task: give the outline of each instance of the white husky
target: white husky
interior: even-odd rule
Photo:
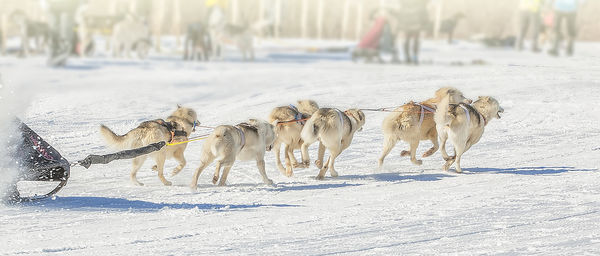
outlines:
[[[246,123],[242,123],[235,126],[227,125],[223,125],[216,127],[214,131],[204,143],[202,151],[201,164],[194,174],[191,185],[192,191],[197,188],[198,179],[202,171],[211,163],[216,160],[216,170],[212,180],[215,185],[218,180],[220,186],[225,186],[229,172],[236,159],[244,161],[254,160],[265,183],[270,185],[274,182],[268,178],[266,174],[264,156],[266,151],[270,151],[276,138],[275,126],[265,121],[251,119]],[[224,168],[219,181],[220,168]]]
[[[304,142],[301,147],[303,163],[307,166],[309,165],[308,146],[318,140],[320,141],[318,153],[318,158],[315,163],[320,170],[316,178],[322,180],[328,168],[332,177],[337,177],[338,175],[334,168],[334,163],[337,156],[345,149],[349,147],[356,131],[360,131],[365,123],[365,115],[361,110],[355,109],[350,109],[343,112],[337,109],[331,108],[322,108],[315,112],[304,126],[300,136]],[[324,156],[325,148],[329,149],[330,156],[325,164],[322,164]]]
[[[482,136],[486,125],[492,118],[501,118],[500,114],[505,111],[499,104],[497,100],[488,96],[481,97],[471,105],[463,103],[457,104],[449,104],[449,97],[444,98],[438,105],[438,109],[434,115],[437,131],[440,138],[442,155],[446,162],[443,167],[446,172],[455,161],[456,163],[456,172],[462,172],[460,164],[461,157],[470,147],[478,142]],[[449,157],[445,149],[445,143],[449,138],[455,149],[455,156]]]

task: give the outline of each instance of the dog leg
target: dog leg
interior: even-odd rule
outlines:
[[[226,165],[223,170],[223,173],[220,179],[219,186],[225,186],[226,184],[227,177],[229,172],[232,167],[231,163],[230,165]]]
[[[166,158],[166,156],[163,152],[163,154],[160,154],[160,153],[156,155],[155,159],[158,170],[158,176],[162,183],[166,186],[170,186],[173,184],[169,181],[165,179],[167,178],[164,177],[164,166]]]
[[[334,166],[335,160],[339,155],[341,152],[342,151],[340,147],[340,149],[333,148],[335,149],[330,149],[330,155],[327,165],[328,163],[328,168],[330,173],[332,177],[338,177],[338,174],[336,170],[335,172]]]
[[[448,159],[447,159],[445,164],[443,165],[443,169],[444,171],[448,171],[451,166],[455,161],[455,157],[457,156],[451,156],[453,157],[448,157]]]
[[[174,157],[179,164],[176,168],[174,168],[171,174],[174,176],[178,174],[185,166],[186,164],[186,160],[184,156],[184,152],[185,148],[181,148],[174,152]]]
[[[323,162],[325,150],[325,146],[321,143],[323,142],[319,142],[318,155],[318,157],[316,161],[315,160],[315,165],[320,169],[324,168],[323,167]]]
[[[310,159],[308,153],[308,147],[311,145],[305,142],[304,142],[301,147],[302,160],[302,164],[307,167],[311,166],[310,165]]]
[[[133,159],[133,167],[130,174],[130,179],[131,181],[134,185],[143,186],[144,184],[138,181],[136,176],[138,171],[146,160],[146,156],[141,156],[143,157],[138,157]]]
[[[286,164],[286,170],[285,175],[288,177],[292,177],[293,175],[293,165],[290,156],[291,146],[286,144],[284,148],[284,152]]]
[[[214,157],[211,156],[204,159],[201,161],[201,165],[197,168],[193,176],[192,182],[190,186],[192,190],[196,190],[199,177],[203,170],[213,161]]]
[[[331,156],[329,156],[327,161],[325,165],[321,168],[320,169],[319,173],[316,177],[317,180],[324,180],[324,177],[328,169],[330,158],[331,160]]]
[[[428,157],[435,153],[439,148],[439,143],[437,137],[437,132],[435,129],[431,129],[433,130],[429,135],[429,139],[432,143],[433,145],[434,146],[424,153],[422,157]]]
[[[394,137],[390,136],[386,136],[386,137],[384,140],[384,145],[382,153],[378,161],[378,167],[381,168],[383,164],[385,158],[391,151],[395,145],[396,145],[397,141]]]
[[[416,151],[418,147],[419,143],[419,142],[418,138],[417,140],[410,142],[410,150],[411,162],[416,165],[422,165],[422,160],[417,160],[416,157]]]
[[[441,145],[440,146],[440,150],[442,154],[444,160],[448,161],[450,158],[447,153],[446,148],[446,144],[448,137],[448,135],[444,132],[438,132],[439,137]]]
[[[222,166],[222,162],[221,161],[217,161],[216,163],[215,172],[213,176],[212,183],[216,185],[219,179],[221,167]]]
[[[264,156],[258,156],[257,159],[257,166],[260,173],[262,177],[264,183],[268,185],[272,185],[273,183],[273,181],[267,177],[265,166]]]
[[[283,165],[281,161],[281,155],[280,157],[281,149],[281,143],[277,142],[274,145],[273,150],[275,155],[276,161],[277,166],[279,170],[282,174],[286,175],[286,169]],[[284,151],[285,153],[285,148]]]

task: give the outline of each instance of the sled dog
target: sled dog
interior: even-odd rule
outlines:
[[[166,120],[158,119],[141,123],[138,127],[121,136],[117,135],[106,126],[101,125],[100,130],[101,134],[108,143],[110,145],[120,149],[132,149],[141,147],[161,141],[172,142],[186,141],[195,128],[199,123],[196,112],[192,109],[178,106],[177,110],[170,115]],[[166,180],[163,173],[165,160],[168,158],[174,158],[179,164],[172,172],[173,176],[181,171],[186,165],[184,154],[187,145],[186,143],[165,147],[158,151],[146,156],[141,156],[133,159],[133,166],[130,176],[131,180],[135,185],[144,185],[137,180],[136,175],[138,171],[148,156],[153,157],[156,163],[152,168],[158,172],[158,176],[163,184],[168,186],[172,183]]]
[[[150,37],[150,31],[147,25],[140,19],[131,14],[127,14],[123,20],[114,25],[111,45],[113,52],[113,57],[122,57],[124,52],[125,57],[131,58],[131,52],[136,51],[139,58],[142,59],[146,58],[151,44]]]
[[[361,110],[355,109],[350,109],[343,112],[334,108],[321,108],[313,114],[304,126],[301,133],[301,139],[304,141],[301,147],[302,153],[303,164],[309,167],[309,162],[308,147],[317,140],[320,140],[317,160],[314,162],[320,171],[316,178],[320,180],[325,179],[323,178],[328,169],[332,177],[337,177],[338,175],[334,168],[334,163],[336,158],[342,151],[350,146],[355,132],[360,131],[365,123],[365,115]],[[323,164],[324,153],[326,148],[329,149],[330,155],[326,163]]]
[[[462,92],[455,88],[449,87],[444,87],[436,91],[434,97],[420,103],[411,102],[396,109],[384,119],[382,126],[384,137],[384,144],[383,151],[378,162],[379,168],[381,168],[385,158],[390,152],[399,140],[406,141],[409,145],[409,150],[403,150],[401,156],[410,156],[412,164],[421,165],[423,160],[416,160],[416,150],[421,140],[430,140],[434,146],[424,153],[422,157],[428,157],[437,151],[439,146],[436,126],[433,117],[437,104],[445,97],[449,97],[450,103],[460,103],[458,102],[470,103],[471,101],[463,96]]]
[[[247,122],[233,126],[229,125],[223,125],[216,127],[214,131],[207,139],[204,143],[201,155],[201,164],[194,173],[190,187],[194,190],[197,188],[198,179],[202,171],[210,164],[216,160],[216,169],[212,181],[215,185],[219,180],[219,186],[225,186],[229,172],[233,165],[236,159],[243,161],[256,161],[258,169],[265,184],[271,185],[274,182],[266,176],[264,156],[266,151],[270,151],[276,138],[275,126],[265,121],[251,119]]]
[[[209,57],[211,46],[211,40],[205,26],[201,23],[195,23],[188,25],[186,38],[184,44],[184,53],[183,60],[202,60],[207,61]]]
[[[269,117],[269,122],[278,124],[277,134],[277,138],[274,144],[274,154],[275,152],[277,166],[281,173],[289,177],[293,176],[293,168],[300,168],[304,167],[297,161],[293,153],[293,149],[299,149],[303,142],[300,135],[303,127],[309,117],[319,109],[318,105],[315,101],[309,100],[297,100],[297,106],[293,105],[277,107],[273,109]],[[284,145],[285,169],[281,162],[280,151],[282,142]]]
[[[255,56],[254,49],[254,36],[251,27],[247,26],[241,26],[228,23],[220,26],[211,27],[210,33],[211,39],[213,39],[212,49],[214,57],[221,58],[222,56],[223,44],[234,44],[238,49],[241,52],[243,60],[254,60]]]
[[[438,109],[434,117],[441,143],[441,150],[443,158],[446,162],[443,167],[446,172],[452,164],[456,162],[456,172],[461,173],[462,171],[460,164],[461,157],[470,147],[478,142],[483,134],[485,127],[489,121],[494,118],[501,118],[500,113],[505,112],[496,99],[488,96],[481,97],[471,105],[463,103],[455,104],[451,104],[448,97],[444,98],[438,105]],[[448,138],[453,145],[455,150],[455,155],[449,157],[445,149],[445,144]]]

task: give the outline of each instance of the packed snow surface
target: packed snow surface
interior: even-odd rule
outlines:
[[[179,175],[168,178],[174,186],[164,187],[150,167],[154,164],[149,159],[137,176],[146,186],[134,186],[129,182],[130,161],[119,161],[90,168],[74,167],[68,185],[52,199],[13,206],[0,206],[0,255],[199,255],[299,255],[528,254],[600,255],[600,103],[600,44],[580,44],[575,57],[559,58],[507,49],[487,49],[466,43],[448,46],[426,41],[420,66],[351,63],[348,53],[323,53],[265,47],[259,49],[257,62],[243,63],[234,51],[219,62],[184,62],[172,54],[156,54],[146,61],[108,58],[72,59],[65,69],[46,68],[43,57],[24,59],[0,56],[0,69],[5,83],[19,89],[28,99],[22,119],[72,162],[88,155],[114,152],[100,138],[99,127],[101,123],[122,134],[146,120],[167,117],[179,104],[195,108],[203,125],[235,124],[252,117],[266,119],[272,108],[293,103],[298,99],[315,99],[322,107],[369,108],[397,106],[407,102],[426,100],[441,86],[455,86],[472,98],[483,95],[494,96],[505,110],[503,117],[488,124],[482,139],[463,156],[464,174],[441,171],[443,161],[439,152],[424,160],[422,166],[414,166],[399,153],[409,145],[400,142],[388,157],[382,171],[375,166],[382,147],[381,123],[387,113],[366,112],[367,121],[363,131],[356,134],[352,145],[335,161],[340,177],[316,181],[317,168],[296,169],[293,178],[284,177],[276,168],[272,152],[267,153],[267,175],[276,182],[274,186],[263,185],[254,162],[235,162],[226,187],[215,187],[211,182],[214,163],[201,174],[197,193],[189,189],[193,171],[199,166],[202,142],[191,143],[186,151],[187,165]],[[422,141],[419,156],[432,145]],[[166,166],[167,173],[177,164],[171,159]],[[317,156],[315,143],[310,150],[312,160]],[[483,60],[485,65],[473,65],[472,60]],[[211,131],[203,128],[195,133],[200,135]]]

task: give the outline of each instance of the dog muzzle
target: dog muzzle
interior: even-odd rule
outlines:
[[[269,145],[266,147],[266,151],[271,151],[273,147],[273,145]]]
[[[504,109],[502,108],[501,107],[497,113],[497,118],[500,119],[501,119],[500,113],[504,113]]]

